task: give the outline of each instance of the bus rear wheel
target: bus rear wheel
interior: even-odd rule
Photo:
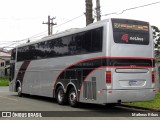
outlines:
[[[61,105],[66,104],[67,100],[66,94],[65,94],[62,86],[60,86],[57,90],[56,94],[56,98],[59,105],[60,104]]]
[[[71,88],[68,95],[68,101],[71,107],[77,107],[78,105],[77,98],[77,94],[75,89],[73,88]]]

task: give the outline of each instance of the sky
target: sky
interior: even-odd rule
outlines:
[[[81,28],[85,27],[86,23],[84,12],[85,12],[85,0],[1,0],[0,7],[0,48],[6,47],[4,48],[11,49],[8,47],[13,47],[16,45],[21,44],[24,42],[17,42],[25,39],[25,43],[27,39],[33,40],[37,40],[42,37],[47,36],[47,25],[42,23],[47,21],[48,15],[55,17],[54,22],[58,24],[53,27],[53,33],[57,33],[64,30],[72,28]],[[160,14],[158,13],[160,9],[160,0],[100,0],[102,20],[109,18],[123,18],[140,20],[150,22],[151,25],[154,25],[160,28]],[[121,14],[123,10],[152,3],[156,3],[154,2],[159,2],[158,4],[148,6],[127,11]],[[93,2],[93,12],[95,16],[96,0],[92,0]],[[110,13],[118,13],[105,16],[104,15]],[[96,22],[96,19],[93,21]]]

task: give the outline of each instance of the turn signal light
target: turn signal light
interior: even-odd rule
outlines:
[[[155,72],[152,71],[152,83],[155,83]]]

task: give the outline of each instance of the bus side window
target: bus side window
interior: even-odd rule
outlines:
[[[92,51],[97,52],[101,52],[102,50],[102,42],[103,32],[103,28],[102,27],[100,28],[94,29],[92,32]]]

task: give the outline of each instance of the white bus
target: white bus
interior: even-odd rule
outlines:
[[[28,43],[15,47],[12,52],[10,84],[9,86],[11,91],[17,92],[19,96],[26,94],[50,97],[56,98],[59,104],[64,104],[68,102],[74,108],[79,102],[86,103],[102,104],[127,102],[142,101],[148,101],[153,100],[155,95],[154,64],[154,48],[151,27],[148,22],[124,19],[114,19],[105,20],[89,25],[85,28],[68,31],[51,36],[46,37],[36,42]]]

